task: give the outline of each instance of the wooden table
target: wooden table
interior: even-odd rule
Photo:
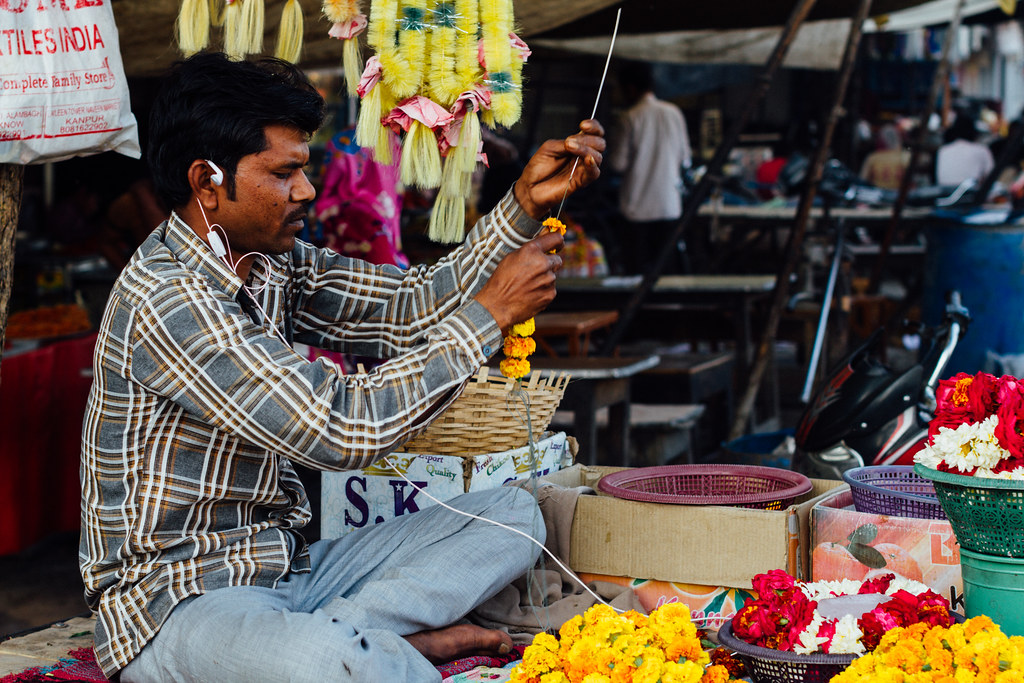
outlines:
[[[660,359],[656,354],[645,357],[617,358],[550,358],[535,356],[530,359],[532,372],[539,372],[543,376],[567,373],[571,377],[559,407],[573,411],[573,435],[579,443],[578,458],[587,465],[597,465],[597,413],[600,408],[608,407],[609,451],[623,466],[628,462],[629,454],[630,396],[630,380],[633,375],[657,365]],[[492,359],[491,363],[496,365],[499,359]]]
[[[609,452],[618,458],[619,464],[627,466],[630,450],[629,443],[630,409],[630,380],[633,375],[657,365],[660,359],[656,354],[645,357],[621,358],[548,358],[536,357],[531,360],[532,370],[543,375],[565,372],[571,377],[560,406],[574,413],[574,436],[579,442],[579,458],[588,465],[597,465],[597,413],[600,408],[608,406]]]
[[[675,275],[659,277],[645,303],[687,306],[710,306],[731,312],[735,320],[734,344],[736,352],[735,386],[739,395],[748,382],[754,359],[753,323],[752,318],[754,304],[771,296],[775,286],[776,275],[722,275]],[[624,308],[642,281],[642,276],[598,278],[565,278],[558,281],[558,295],[550,308],[569,311],[594,309],[595,304]],[[778,386],[773,361],[769,368],[770,414],[763,420],[753,413],[750,427],[755,431],[778,429],[779,411]]]
[[[534,317],[536,329],[534,336],[538,344],[549,355],[554,357],[558,355],[547,340],[553,337],[567,337],[569,357],[587,356],[591,332],[612,326],[618,319],[620,314],[614,310],[598,310],[591,311],[557,312],[543,312]]]

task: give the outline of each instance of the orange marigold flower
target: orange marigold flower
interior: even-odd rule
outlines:
[[[504,338],[503,347],[503,352],[506,357],[524,359],[536,351],[536,341],[530,337],[522,337],[515,335],[510,335]]]
[[[504,358],[499,365],[499,369],[503,376],[515,379],[521,378],[530,373],[530,365],[529,360],[517,358]]]

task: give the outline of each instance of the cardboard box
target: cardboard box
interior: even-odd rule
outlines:
[[[750,589],[754,575],[773,569],[783,569],[796,577],[805,578],[808,565],[808,521],[811,508],[818,499],[843,482],[826,480],[812,480],[813,490],[785,509],[775,511],[722,506],[673,505],[633,501],[602,495],[579,497],[572,528],[569,563],[573,571],[702,586]],[[575,466],[543,477],[545,481],[568,487],[586,485],[596,489],[601,476],[622,468]]]
[[[462,457],[458,456],[395,453],[387,457],[401,473],[424,491],[419,491],[382,460],[373,466],[360,470],[340,472],[323,472],[321,478],[321,538],[337,538],[352,530],[414,512],[436,503],[423,493],[427,493],[442,502],[463,493],[497,487],[531,473],[531,459],[529,446],[503,452]],[[572,463],[577,443],[563,432],[549,432],[536,444],[538,473],[543,475],[552,473]]]
[[[962,613],[964,609],[959,547],[950,524],[947,520],[922,519],[856,512],[849,486],[845,486],[816,504],[811,512],[811,576],[813,580],[833,580],[841,578],[863,579],[889,571],[920,581],[948,599],[953,610]],[[860,561],[847,549],[855,532],[863,543],[879,552],[886,562],[886,567],[873,569]]]
[[[630,587],[648,613],[664,604],[671,603],[683,603],[689,608],[692,622],[699,628],[716,631],[727,621],[731,620],[746,601],[755,598],[752,590],[715,586],[708,586],[652,580],[634,579],[585,573],[580,573],[580,577],[584,582],[601,581]]]

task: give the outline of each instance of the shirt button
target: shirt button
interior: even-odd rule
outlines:
[[[485,355],[490,356],[492,352],[492,349],[490,345],[484,345],[482,349]]]

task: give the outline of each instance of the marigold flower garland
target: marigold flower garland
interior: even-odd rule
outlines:
[[[530,337],[535,331],[535,322],[532,317],[523,322],[513,325],[503,344],[503,352],[506,357],[499,363],[499,368],[503,376],[514,379],[520,379],[529,373],[531,368],[527,357],[536,351],[536,342]],[[564,236],[567,227],[556,217],[549,217],[541,224],[550,232],[558,231]]]
[[[758,598],[745,604],[733,618],[731,626],[735,636],[758,646],[801,654],[859,654],[875,649],[885,631],[918,623],[945,626],[953,624],[948,601],[922,584],[890,573],[863,582],[846,580],[809,583],[799,581],[780,569],[754,576],[752,583]],[[860,616],[846,615],[839,619],[822,617],[817,608],[820,601],[835,597],[882,593],[890,598]]]
[[[971,683],[975,681],[992,681],[1000,683],[1018,682],[1024,680],[1024,638],[1019,636],[1007,637],[989,617],[977,616],[963,623],[944,627],[920,623],[886,632],[875,651],[859,658],[833,679],[831,683],[892,683],[911,681],[917,683],[942,682]]]
[[[926,447],[915,455],[915,462],[942,471],[988,478],[1024,479],[1024,381],[1011,376],[996,377],[987,373],[979,372],[974,375],[959,373],[950,379],[940,380],[936,395],[936,413],[929,425],[929,435]]]
[[[610,606],[598,604],[561,625],[558,639],[547,633],[539,633],[525,650],[523,660],[511,672],[510,683],[627,683],[632,681],[656,683],[716,683],[732,680],[724,666],[710,664],[710,656],[702,647],[687,606],[680,603],[667,603],[646,616],[632,610],[620,615]]]

